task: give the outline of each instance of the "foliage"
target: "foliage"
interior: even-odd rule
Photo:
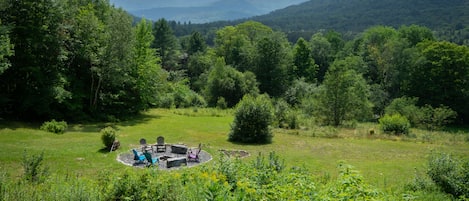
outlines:
[[[290,107],[287,102],[282,99],[280,99],[275,101],[274,106],[274,114],[276,126],[280,128],[284,128],[295,129],[299,128],[299,124],[298,113],[294,108],[290,108]]]
[[[303,77],[306,81],[311,82],[315,82],[318,69],[318,65],[316,65],[314,60],[312,57],[312,50],[310,46],[311,46],[305,39],[301,38],[296,42],[293,52],[294,56],[295,71],[297,78],[301,78]]]
[[[101,135],[101,139],[104,145],[108,150],[112,147],[114,142],[115,142],[116,138],[116,130],[112,127],[108,126],[100,130]]]
[[[457,113],[448,107],[443,105],[439,107],[435,108],[429,105],[425,105],[424,107],[421,107],[422,112],[423,116],[420,120],[419,124],[423,126],[425,129],[430,130],[440,130],[446,126],[447,125],[453,122],[457,115]]]
[[[38,155],[28,155],[26,151],[24,151],[22,160],[23,174],[23,178],[27,181],[36,183],[40,183],[45,181],[49,175],[48,168],[43,166],[44,154],[44,152]]]
[[[468,82],[469,70],[469,48],[466,46],[461,46],[444,41],[429,41],[417,44],[417,54],[413,60],[410,70],[410,76],[404,86],[407,95],[419,98],[419,104],[423,105],[427,104],[436,107],[444,104],[459,114],[458,119],[463,120],[468,114],[469,108],[467,103],[469,99],[469,86]],[[433,94],[430,96],[427,94]]]
[[[369,88],[362,76],[355,71],[345,60],[338,60],[333,63],[327,73],[321,89],[317,95],[317,108],[315,108],[318,115],[322,117],[325,124],[336,126],[340,125],[345,120],[357,119],[362,120],[369,119],[371,115],[371,104],[369,100]]]
[[[441,130],[445,126],[451,123],[456,116],[456,112],[445,106],[442,106],[435,108],[429,105],[426,105],[422,107],[417,106],[418,99],[416,98],[401,97],[393,100],[385,109],[385,113],[390,115],[395,114],[399,114],[407,118],[412,125],[423,128],[429,130]]]
[[[57,121],[54,119],[50,120],[52,121],[47,121],[42,124],[40,128],[40,129],[45,131],[54,133],[59,134],[64,134],[68,126],[67,122],[63,121]]]
[[[396,135],[404,134],[408,134],[410,129],[410,123],[408,119],[406,117],[399,114],[395,114],[391,115],[386,115],[379,119],[379,123],[381,127],[382,130],[387,133],[392,133]]]
[[[303,79],[298,79],[293,81],[292,85],[289,87],[285,93],[283,98],[286,102],[292,106],[299,106],[306,98],[310,97],[316,92],[318,87],[315,85],[307,82]]]
[[[438,186],[445,192],[451,194],[456,197],[462,197],[469,198],[469,161],[466,159],[462,160],[448,154],[442,153],[433,153],[430,157],[428,163],[428,169],[427,174],[435,183]]]
[[[254,56],[252,73],[253,71],[256,76],[256,78],[259,83],[259,89],[261,93],[267,93],[272,96],[277,97],[281,96],[286,90],[291,83],[293,71],[291,48],[284,34],[279,32],[274,33],[260,38],[255,46],[255,52],[258,53]]]
[[[273,135],[270,127],[273,122],[273,110],[272,105],[268,97],[264,95],[256,97],[251,96],[247,95],[242,100],[236,107],[235,118],[231,126],[231,130],[229,134],[229,140],[234,142],[251,143],[270,143],[272,139]]]
[[[379,200],[380,196],[380,192],[379,192],[371,186],[365,183],[361,176],[352,166],[341,163],[339,165],[339,176],[336,182],[328,187],[326,192],[322,194],[321,200],[375,200]]]
[[[7,69],[11,66],[10,61],[9,63],[8,57],[12,56],[13,54],[13,47],[11,43],[10,44],[10,39],[8,35],[8,31],[7,29],[2,23],[1,18],[0,20],[0,75]]]
[[[395,114],[399,114],[407,118],[412,125],[418,125],[422,115],[421,116],[421,111],[417,105],[418,99],[419,98],[401,97],[399,98],[393,99],[391,103],[385,108],[385,114],[391,115]]]
[[[233,68],[229,66],[225,66],[223,59],[218,59],[214,65],[215,65],[210,71],[208,75],[206,89],[205,87],[205,92],[208,102],[209,106],[215,106],[222,96],[228,107],[232,107],[238,103],[244,95],[249,94],[253,94],[253,95],[258,93],[257,83],[255,77],[252,73],[248,72],[242,73]]]
[[[140,95],[140,99],[142,102],[142,108],[146,109],[152,106],[156,105],[159,93],[163,91],[162,89],[165,84],[166,80],[166,73],[161,69],[160,62],[160,58],[156,56],[156,50],[151,48],[151,44],[154,39],[152,32],[151,22],[147,22],[144,18],[134,27],[135,36],[136,40],[133,53],[136,67],[137,80],[136,84]]]
[[[177,47],[177,38],[174,36],[173,31],[169,24],[167,20],[163,18],[155,22],[153,26],[153,30],[154,40],[151,47],[157,50],[158,55],[161,59],[161,64],[163,69],[170,70],[177,70],[178,68],[176,59],[178,58],[176,53]]]

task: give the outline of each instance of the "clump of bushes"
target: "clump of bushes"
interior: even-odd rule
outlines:
[[[435,183],[438,186],[445,192],[450,194],[456,197],[462,197],[469,198],[469,161],[465,161],[454,157],[449,154],[439,153],[435,153],[430,156],[427,174]]]
[[[234,142],[249,143],[270,143],[273,136],[270,125],[273,123],[273,107],[270,100],[267,96],[262,96],[254,97],[247,94],[237,106],[234,122],[231,126],[231,130],[229,136],[229,140]]]
[[[111,150],[111,151],[118,149],[120,145],[116,140],[116,130],[113,128],[109,126],[104,128],[100,130],[101,135],[101,139],[107,150]],[[116,143],[113,148],[113,144],[115,143],[116,142]],[[112,147],[112,150],[111,149]]]
[[[379,123],[382,129],[385,133],[392,133],[396,135],[407,134],[409,133],[410,128],[410,124],[409,120],[405,117],[399,114],[395,114],[391,115],[386,115],[383,117],[379,119]]]
[[[64,121],[57,121],[54,119],[50,120],[52,121],[47,121],[42,124],[40,128],[40,129],[45,131],[54,133],[59,134],[63,134],[66,130],[68,126],[66,122]]]
[[[438,107],[433,107],[429,105],[425,105],[421,107],[417,106],[418,98],[401,97],[393,100],[385,109],[385,114],[399,114],[406,117],[413,126],[429,130],[441,130],[447,125],[453,122],[457,115],[457,113],[449,107],[442,105]]]

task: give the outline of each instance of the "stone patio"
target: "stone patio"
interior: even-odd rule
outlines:
[[[159,169],[164,170],[176,169],[183,167],[190,167],[199,165],[212,160],[212,156],[207,152],[202,149],[199,155],[199,162],[193,161],[187,161],[187,166],[183,165],[179,167],[175,167],[167,168],[167,158],[183,158],[187,157],[187,154],[183,154],[173,153],[171,149],[172,145],[166,144],[166,152],[156,152],[156,149],[152,150],[148,149],[153,157],[157,157],[159,160],[158,165]],[[128,152],[122,153],[118,155],[117,160],[122,163],[129,166],[139,167],[144,168],[142,167],[147,167],[147,163],[140,163],[134,160],[134,155],[130,149]],[[198,147],[189,147],[188,150],[197,151]],[[134,148],[141,153],[142,148]]]

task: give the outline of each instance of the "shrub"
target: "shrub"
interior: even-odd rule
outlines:
[[[410,125],[409,120],[405,117],[399,114],[396,114],[392,115],[386,115],[383,117],[379,119],[379,123],[383,131],[387,133],[393,133],[397,135],[404,134],[408,134],[410,129]]]
[[[102,134],[101,137],[101,139],[103,143],[107,149],[111,149],[112,146],[116,138],[116,130],[113,128],[108,126],[108,127],[101,129],[100,133]]]
[[[39,183],[37,182],[42,182],[47,178],[48,174],[48,168],[43,166],[42,164],[44,157],[44,153],[42,152],[41,154],[37,155],[33,155],[29,156],[25,150],[22,160],[23,172],[23,178],[28,181]]]
[[[445,125],[450,124],[454,120],[457,115],[457,113],[450,108],[446,106],[442,105],[439,107],[435,108],[429,105],[421,107],[416,106],[418,99],[416,98],[401,97],[393,100],[385,109],[385,113],[390,115],[393,114],[399,114],[406,117],[412,125],[429,130],[441,130]]]
[[[457,197],[462,196],[469,197],[469,161],[460,160],[448,154],[441,153],[437,154],[433,153],[430,158],[429,161],[427,174],[435,183],[438,186],[445,192]]]
[[[271,142],[272,132],[270,127],[273,121],[273,112],[272,105],[269,98],[265,96],[259,96],[255,98],[249,95],[243,98],[241,102],[237,106],[234,122],[231,126],[231,130],[229,136],[230,141],[246,143],[267,143]]]
[[[68,126],[66,122],[65,121],[61,121],[59,122],[54,119],[50,120],[52,121],[45,122],[41,125],[40,129],[45,131],[54,133],[59,134],[63,134],[67,128]]]
[[[439,107],[435,108],[429,105],[425,105],[425,106],[421,108],[422,112],[422,115],[420,121],[418,122],[420,126],[428,130],[441,130],[445,125],[450,124],[454,120],[457,115],[457,113],[448,107],[443,105]]]
[[[216,104],[216,107],[220,109],[226,109],[228,107],[224,97],[219,97]]]

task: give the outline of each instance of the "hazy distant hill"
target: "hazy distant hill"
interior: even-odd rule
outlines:
[[[157,0],[111,0],[111,3],[117,7],[121,7],[137,17],[144,17],[148,19],[156,20],[160,18],[182,22],[203,23],[224,20],[233,20],[251,17],[268,13],[271,11],[307,1],[307,0],[232,0]]]
[[[276,27],[286,31],[333,29],[339,31],[349,31],[358,32],[374,25],[384,25],[397,27],[402,25],[417,24],[426,26],[432,29],[459,29],[469,25],[469,0],[360,0],[310,0],[310,1],[272,12],[266,15],[250,18],[253,20],[259,21],[272,27]]]

